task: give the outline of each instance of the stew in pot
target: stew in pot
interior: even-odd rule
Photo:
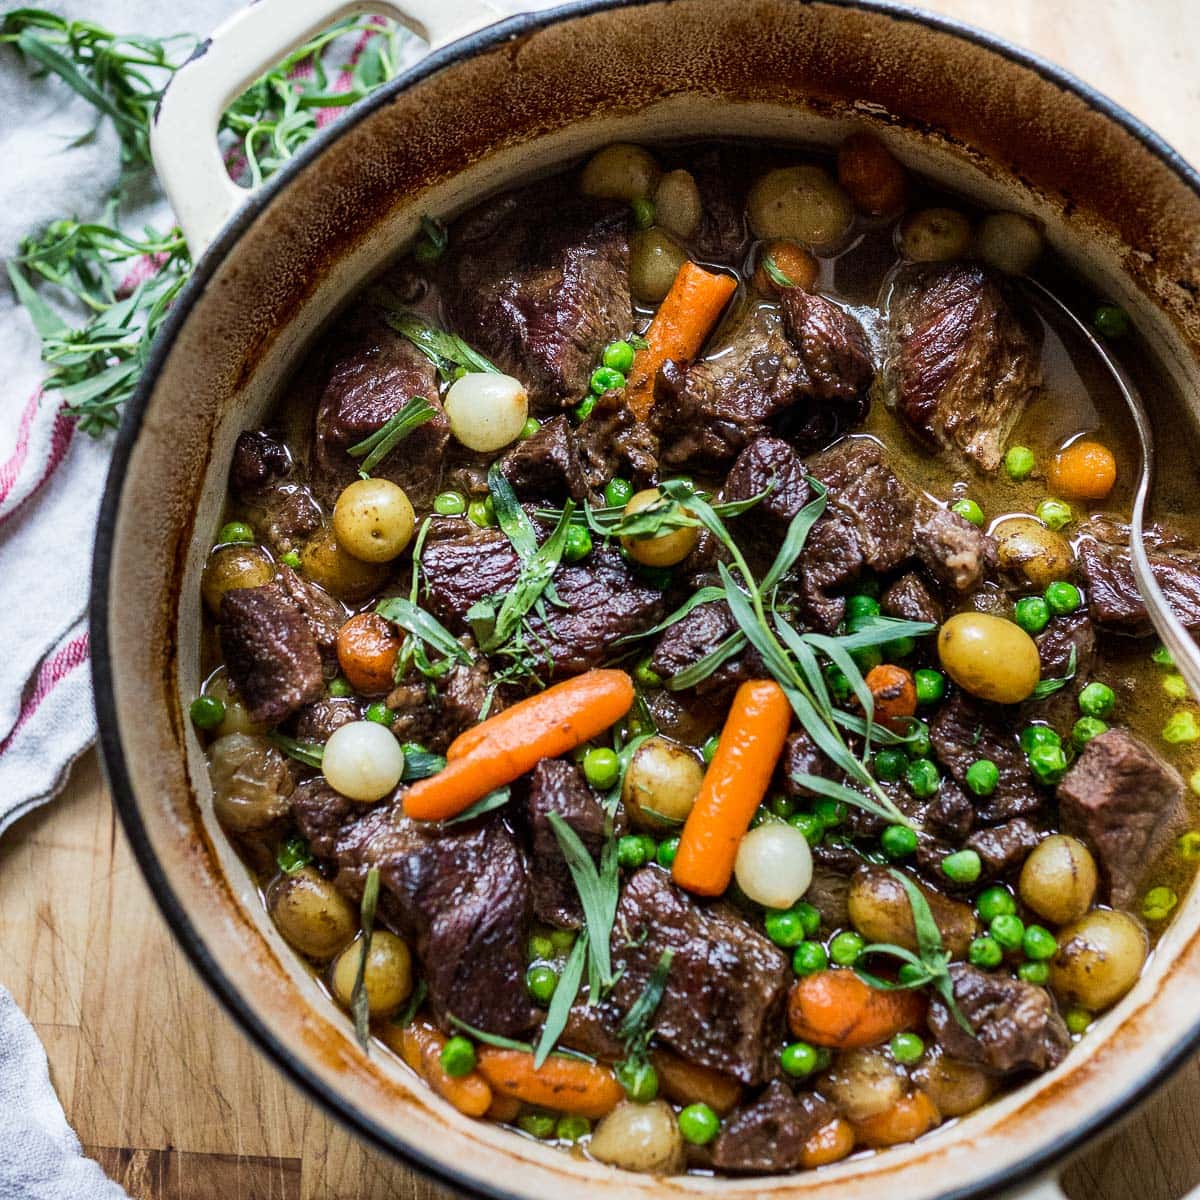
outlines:
[[[333,324],[280,399],[269,426],[239,436],[230,471],[229,512],[203,573],[208,679],[190,714],[206,742],[216,817],[258,878],[271,918],[378,1054],[390,1049],[459,1111],[639,1172],[783,1173],[912,1140],[1061,1062],[1095,1019],[1131,989],[1200,857],[1194,812],[1200,715],[1151,631],[1128,564],[1126,520],[1138,454],[1111,380],[1021,279],[1032,273],[1073,306],[1095,306],[1022,214],[979,211],[912,176],[871,136],[856,133],[835,154],[731,145],[604,148],[582,167],[492,198],[447,226],[427,217],[417,242]],[[1200,565],[1188,472],[1189,439],[1172,431],[1150,550],[1161,583],[1187,624],[1200,628]],[[1101,304],[1091,319],[1155,398],[1169,395],[1121,309]]]

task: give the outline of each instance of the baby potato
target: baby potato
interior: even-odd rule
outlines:
[[[204,688],[204,695],[212,697],[220,701],[224,707],[224,716],[213,732],[217,738],[232,734],[261,734],[267,732],[269,725],[252,722],[244,705],[236,694],[230,692],[228,680],[223,666],[209,681]]]
[[[698,541],[699,529],[695,527],[686,527],[659,533],[650,537],[622,536],[621,541],[628,554],[637,562],[649,567],[670,567],[678,564],[692,552]],[[623,515],[628,518],[656,503],[663,497],[658,488],[649,488],[636,493],[625,506]]]
[[[652,196],[660,176],[660,169],[653,155],[642,147],[627,143],[615,143],[598,151],[583,168],[580,179],[580,190],[584,195],[630,202]]]
[[[1077,1004],[1093,1012],[1099,1012],[1113,1005],[1131,989],[1139,977],[1149,951],[1149,943],[1145,930],[1134,918],[1122,912],[1095,909],[1059,933],[1059,949],[1051,964],[1050,984],[1057,998],[1065,1004]]]
[[[858,211],[871,216],[884,216],[900,212],[905,202],[906,180],[904,169],[883,143],[877,137],[865,132],[858,132],[848,136],[839,148],[837,156],[837,174],[839,184],[849,195]]]
[[[1033,587],[1042,590],[1052,582],[1068,578],[1075,564],[1071,544],[1060,534],[1051,530],[1034,518],[1018,516],[1000,521],[992,531],[997,543],[997,552],[1001,566],[1011,574],[1021,577]]]
[[[1019,879],[1019,892],[1022,902],[1044,919],[1056,925],[1064,925],[1082,918],[1090,907],[1097,888],[1097,866],[1092,854],[1083,843],[1067,835],[1055,834],[1040,842],[1025,861]]]
[[[371,1017],[384,1017],[394,1012],[408,999],[413,987],[411,954],[408,945],[400,938],[387,930],[373,930],[364,970],[363,985]],[[330,975],[331,988],[339,1003],[349,1010],[359,967],[363,956],[364,939],[361,935],[337,956]]]
[[[326,525],[307,541],[301,551],[301,569],[307,577],[338,598],[352,604],[365,600],[383,584],[388,574],[385,564],[367,562],[353,556],[339,543],[332,527]]]
[[[912,1070],[912,1081],[932,1099],[943,1118],[952,1118],[965,1115],[984,1104],[996,1089],[997,1081],[977,1067],[949,1058],[936,1042],[929,1046],[921,1060]]]
[[[1028,273],[1042,254],[1043,240],[1040,226],[1032,219],[1016,212],[995,212],[983,218],[975,232],[975,250],[982,261],[1004,273],[1018,275]]]
[[[852,1122],[867,1120],[892,1108],[908,1090],[908,1081],[905,1069],[895,1062],[881,1046],[848,1050],[838,1054],[834,1063],[820,1078],[820,1090]]]
[[[357,927],[357,913],[347,898],[312,867],[305,867],[293,874],[279,877],[268,891],[268,911],[285,940],[300,953],[319,962],[326,962],[354,938]]]
[[[675,170],[664,175],[660,180],[654,195],[656,223],[683,240],[692,237],[699,227],[703,214],[700,191],[691,173],[685,170]]]
[[[971,239],[971,225],[964,215],[953,209],[938,207],[911,213],[902,223],[900,229],[900,249],[905,258],[919,262],[945,261],[963,257],[969,250]]]
[[[853,222],[853,209],[848,196],[823,168],[812,164],[769,171],[756,181],[748,197],[748,217],[755,236],[765,239],[790,239],[812,247],[834,247],[843,239]]]
[[[221,600],[225,592],[233,589],[259,587],[269,583],[275,576],[275,568],[268,555],[259,546],[248,544],[230,544],[211,553],[203,571],[201,585],[202,596],[211,613],[219,617]]]
[[[703,780],[704,772],[702,765],[693,753],[662,737],[655,736],[646,740],[633,755],[623,783],[622,799],[632,822],[640,828],[655,832],[663,832],[685,821],[694,804]]]
[[[393,482],[380,478],[358,479],[346,487],[336,501],[333,516],[334,533],[340,545],[355,558],[372,563],[387,562],[401,554],[411,539],[415,521],[414,510],[404,490]]]
[[[684,1164],[684,1144],[673,1109],[662,1099],[646,1104],[623,1102],[599,1122],[588,1146],[589,1154],[599,1161],[635,1172],[661,1174],[674,1174],[682,1171]]]
[[[655,227],[633,233],[630,244],[630,288],[635,298],[644,303],[657,303],[666,296],[680,268],[688,258],[686,250],[664,229]]]
[[[942,666],[955,682],[966,691],[982,699],[1008,704],[1017,703],[1027,698],[1039,682],[1041,669],[1037,646],[1029,635],[1012,621],[985,613],[963,612],[953,616],[943,624],[938,636],[938,653]]]
[[[209,775],[213,790],[214,813],[224,828],[238,834],[261,832],[287,815],[294,781],[284,756],[264,738],[242,733],[233,733],[216,739],[209,748]]]
[[[916,952],[918,948],[911,906],[905,889],[887,870],[863,866],[852,877],[847,898],[849,921],[868,942],[894,944]],[[978,932],[977,922],[970,906],[918,885],[925,896],[946,948],[954,958],[965,958],[971,941]]]

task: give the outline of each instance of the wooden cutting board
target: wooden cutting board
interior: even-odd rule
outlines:
[[[85,1148],[138,1200],[427,1200],[449,1195],[363,1146],[299,1095],[245,1040],[216,1004],[175,946],[131,857],[110,807],[94,753],[78,763],[64,795],[51,806],[25,819],[0,842],[0,979],[31,1018],[47,1048],[53,1080]],[[1200,4],[1195,0],[950,0],[938,0],[925,7],[985,27],[1070,68],[1146,120],[1193,162],[1200,162]],[[1071,1200],[1175,1200],[1200,1181],[1200,1067],[1194,1061],[1123,1129],[1075,1161],[1066,1178]]]

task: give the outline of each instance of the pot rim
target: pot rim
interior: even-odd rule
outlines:
[[[208,988],[249,1039],[309,1098],[366,1141],[437,1183],[449,1184],[464,1196],[527,1200],[517,1193],[489,1185],[482,1187],[405,1141],[335,1091],[296,1058],[216,963],[159,863],[139,813],[115,715],[114,669],[109,641],[109,585],[117,520],[127,467],[161,368],[206,284],[263,210],[348,130],[403,91],[452,64],[549,26],[608,9],[655,4],[662,0],[571,0],[553,8],[514,15],[440,47],[351,107],[340,120],[319,133],[260,188],[250,194],[201,255],[159,333],[117,433],[98,517],[89,601],[92,675],[100,749],[112,799],[141,871],[173,935]],[[991,51],[1067,91],[1131,135],[1200,197],[1200,173],[1144,122],[1069,71],[998,36],[961,21],[887,0],[792,0],[863,11],[927,27]],[[973,1200],[994,1195],[1040,1177],[1131,1112],[1180,1069],[1200,1045],[1200,1017],[1137,1082],[1109,1100],[1059,1144],[994,1171],[976,1183],[939,1192],[936,1200]]]

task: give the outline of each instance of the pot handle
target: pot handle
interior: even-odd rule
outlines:
[[[150,145],[156,170],[194,258],[198,258],[222,226],[251,194],[230,179],[217,142],[218,120],[231,102],[285,54],[341,19],[370,12],[389,16],[426,39],[434,49],[505,16],[485,0],[257,0],[225,21],[175,74],[160,103],[151,128]]]

